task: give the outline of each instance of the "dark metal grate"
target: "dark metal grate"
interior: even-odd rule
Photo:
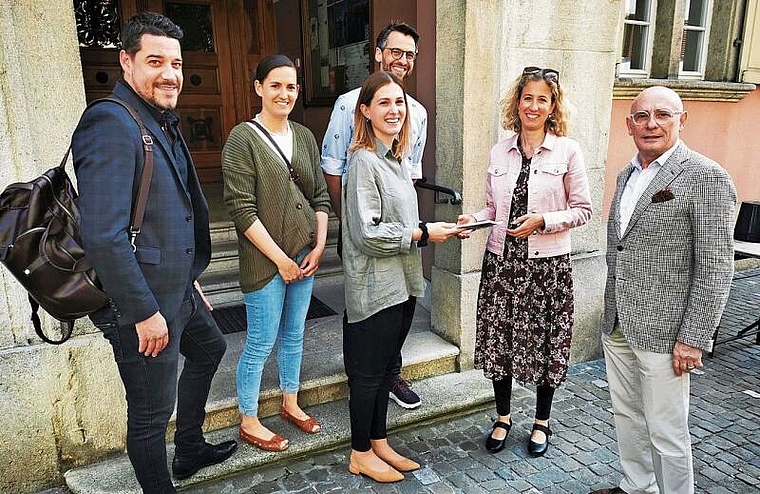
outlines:
[[[246,331],[247,325],[245,305],[242,304],[215,310],[211,312],[220,329],[223,334],[227,334]],[[312,319],[335,315],[338,313],[312,295],[306,319]]]

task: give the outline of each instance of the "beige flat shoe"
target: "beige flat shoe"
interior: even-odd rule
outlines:
[[[400,460],[393,460],[382,457],[381,455],[375,452],[376,455],[395,469],[401,472],[411,472],[417,470],[421,468],[420,464],[408,458],[402,456]]]
[[[355,475],[364,475],[380,483],[391,483],[400,481],[404,479],[404,475],[391,466],[388,470],[382,471],[370,470],[357,463],[350,462],[349,467],[350,472]]]

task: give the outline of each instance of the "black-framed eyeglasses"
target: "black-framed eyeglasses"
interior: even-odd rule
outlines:
[[[677,111],[666,109],[656,109],[651,112],[645,110],[641,110],[630,114],[630,118],[633,123],[638,126],[646,125],[652,117],[658,125],[664,125],[668,123],[676,116],[685,113],[682,111]]]
[[[541,68],[533,66],[523,68],[523,75],[538,75],[542,77],[546,80],[553,80],[557,83],[559,83],[559,71],[555,69],[549,68]]]
[[[398,60],[402,58],[402,55],[406,57],[407,61],[412,62],[416,60],[417,56],[417,51],[406,51],[399,48],[391,48],[387,47],[383,50],[389,50],[394,60]]]

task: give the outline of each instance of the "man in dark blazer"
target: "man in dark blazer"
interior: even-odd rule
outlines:
[[[227,459],[238,446],[234,440],[215,445],[206,443],[201,430],[211,381],[227,347],[196,280],[209,263],[211,250],[208,210],[188,148],[179,132],[174,110],[183,82],[180,43],[182,31],[166,17],[146,12],[135,15],[124,28],[120,58],[124,78],[116,84],[112,95],[124,101],[140,115],[153,140],[154,166],[143,226],[133,246],[130,241],[129,228],[133,198],[144,163],[143,144],[137,124],[125,109],[114,103],[99,103],[85,112],[71,140],[80,198],[82,236],[87,255],[112,303],[90,317],[110,342],[125,389],[128,409],[127,450],[138,480],[145,493],[176,493],[167,469],[165,434],[176,401],[177,409],[173,470],[175,478],[187,478],[201,468]],[[180,353],[187,359],[177,385],[178,360]]]
[[[678,137],[688,117],[676,92],[664,87],[650,87],[641,92],[633,101],[627,127],[639,152],[619,175],[608,222],[607,241],[607,277],[602,340],[617,433],[623,477],[619,487],[595,492],[604,493],[694,493],[694,483],[691,444],[688,426],[690,371],[702,366],[702,353],[711,349],[713,335],[727,301],[733,273],[733,231],[736,191],[728,173],[715,162],[689,149]]]

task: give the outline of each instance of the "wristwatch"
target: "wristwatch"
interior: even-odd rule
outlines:
[[[422,233],[420,238],[417,242],[417,246],[419,247],[423,247],[428,245],[429,234],[426,222],[419,222],[419,228],[421,229]]]

